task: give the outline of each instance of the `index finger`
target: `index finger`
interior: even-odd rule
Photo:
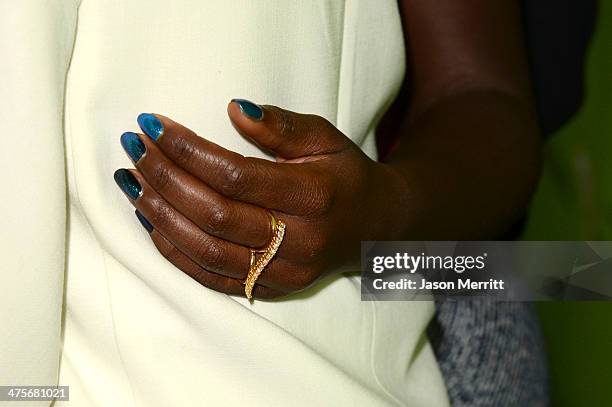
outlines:
[[[199,136],[186,127],[166,117],[156,114],[141,114],[138,118],[138,123],[143,132],[155,142],[166,157],[226,197],[294,215],[306,215],[316,211],[317,205],[311,197],[321,195],[312,193],[324,190],[322,183],[324,178],[314,175],[312,166],[307,163],[279,163],[252,157],[245,157]]]

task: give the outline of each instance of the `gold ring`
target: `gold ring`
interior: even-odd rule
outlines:
[[[277,226],[277,220],[272,213],[273,212],[268,211],[268,213],[271,219],[271,223],[272,233],[274,234],[275,231]]]
[[[256,261],[256,255],[257,251],[253,249],[249,249],[250,253],[250,259],[249,270],[253,267]]]
[[[274,216],[271,211],[267,211],[270,217],[270,225],[271,227],[272,237],[267,245],[260,247],[262,248],[256,249],[250,249],[253,250],[257,253],[264,253],[272,240],[274,236],[277,226],[277,220]]]
[[[270,242],[264,250],[258,250],[250,249],[250,265],[248,274],[244,284],[245,284],[245,294],[248,299],[252,299],[252,291],[256,281],[277,252],[283,240],[286,226],[284,222],[275,218],[270,211],[273,228],[273,236]],[[256,253],[262,253],[261,257],[256,260]]]

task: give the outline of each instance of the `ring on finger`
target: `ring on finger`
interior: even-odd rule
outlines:
[[[283,240],[285,232],[286,226],[284,222],[276,219],[270,211],[271,223],[273,227],[273,235],[271,240],[264,250],[260,250],[250,249],[250,265],[247,277],[245,281],[245,294],[248,299],[252,299],[252,291],[256,281],[277,252]],[[261,257],[257,258],[256,253],[261,253]]]

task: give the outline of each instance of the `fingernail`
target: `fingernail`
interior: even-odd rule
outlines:
[[[238,104],[242,113],[248,117],[254,120],[259,121],[263,119],[264,113],[262,108],[258,105],[250,101],[243,99],[232,99],[232,101]]]
[[[163,125],[159,119],[155,115],[147,113],[143,113],[138,116],[137,121],[142,131],[154,141],[157,141],[162,135],[164,130]]]
[[[150,233],[152,232],[154,228],[152,224],[137,210],[135,210],[135,214],[138,219],[144,228]]]
[[[122,190],[125,193],[134,200],[138,198],[142,193],[142,188],[138,181],[132,173],[126,169],[120,169],[114,172],[114,178],[117,184]]]
[[[140,159],[146,152],[146,148],[144,144],[136,133],[131,132],[127,132],[121,135],[120,141],[122,146],[130,158],[136,164]]]

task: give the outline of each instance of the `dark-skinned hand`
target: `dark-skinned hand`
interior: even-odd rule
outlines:
[[[249,270],[250,248],[263,248],[273,236],[269,212],[286,223],[286,233],[279,250],[257,281],[253,294],[260,298],[278,297],[307,288],[329,273],[358,268],[360,240],[392,240],[400,236],[401,199],[385,199],[390,195],[399,196],[405,188],[403,177],[390,166],[370,160],[351,140],[325,119],[315,115],[294,113],[274,106],[259,106],[239,99],[228,104],[229,118],[240,134],[253,142],[263,150],[276,156],[276,162],[263,159],[243,156],[211,142],[165,116],[144,114],[137,120],[145,134],[127,133],[122,136],[122,144],[134,162],[136,169],[116,171],[115,178],[139,213],[160,253],[177,267],[206,287],[232,295],[244,295],[244,281]]]

